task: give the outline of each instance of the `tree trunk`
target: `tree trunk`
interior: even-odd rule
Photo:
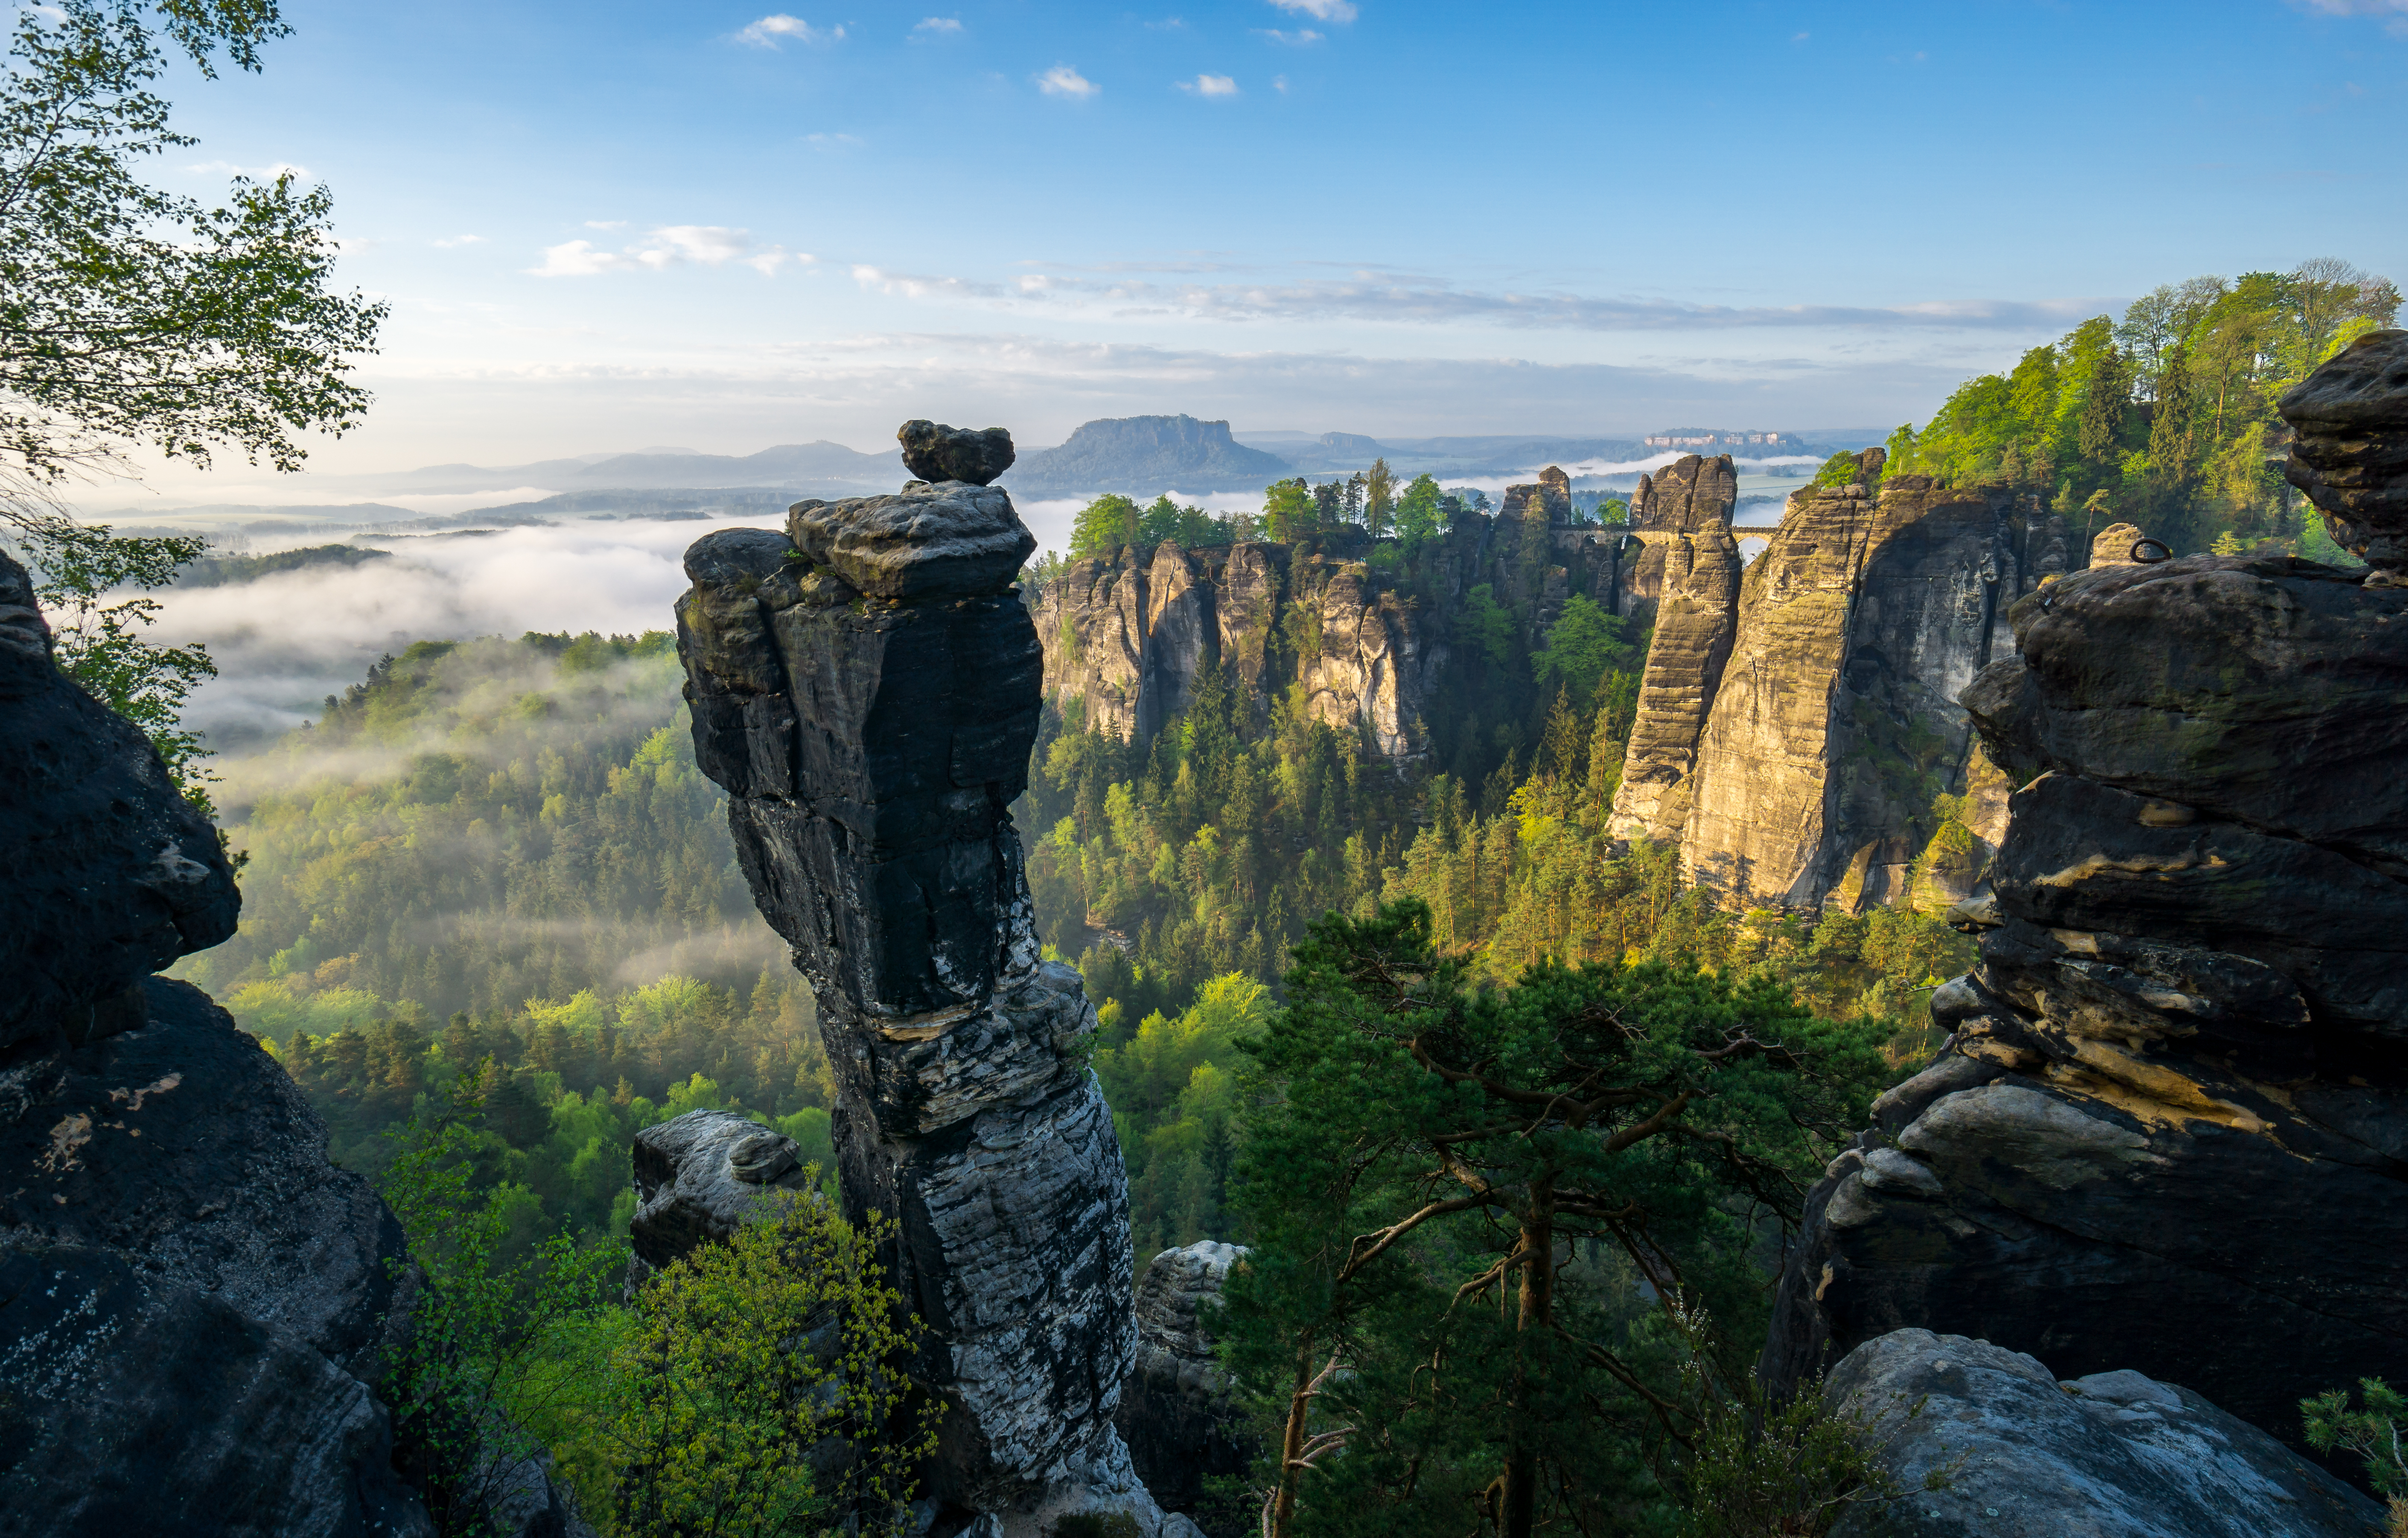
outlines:
[[[1533,1529],[1539,1471],[1532,1425],[1536,1411],[1530,1402],[1527,1357],[1525,1353],[1517,1358],[1510,1407],[1504,1487],[1499,1519],[1500,1538],[1529,1538]],[[1522,1269],[1517,1328],[1526,1347],[1536,1345],[1538,1336],[1551,1326],[1554,1281],[1552,1213],[1547,1183],[1541,1182],[1533,1193],[1535,1200],[1520,1231],[1520,1244],[1526,1258]]]
[[[1296,1507],[1297,1488],[1301,1471],[1295,1466],[1305,1446],[1309,1409],[1312,1395],[1312,1337],[1309,1333],[1297,1351],[1295,1387],[1283,1432],[1280,1465],[1268,1538],[1287,1538]]]

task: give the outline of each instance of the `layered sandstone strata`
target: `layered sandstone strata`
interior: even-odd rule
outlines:
[[[795,506],[785,533],[728,529],[697,542],[685,560],[694,585],[677,611],[699,762],[731,795],[731,826],[757,902],[813,985],[839,1098],[832,1127],[847,1209],[893,1215],[903,1235],[888,1259],[927,1334],[919,1371],[950,1402],[924,1490],[956,1523],[984,1513],[1011,1533],[1036,1532],[1067,1510],[1127,1509],[1152,1533],[1162,1518],[1132,1473],[1111,1417],[1135,1350],[1125,1172],[1111,1121],[1081,1049],[1096,1022],[1075,970],[1040,960],[1009,803],[1023,790],[1039,705],[1040,648],[1012,582],[1033,543],[1001,489],[951,482],[909,483],[897,496]]]
[[[2331,522],[2376,564],[2346,570],[2280,556],[2205,557],[2103,567],[2066,577],[2013,606],[2015,651],[1980,674],[1963,697],[1993,757],[2018,786],[1988,892],[1958,911],[1982,935],[1980,967],[1934,996],[1933,1013],[1953,1034],[1934,1066],[1875,1103],[1877,1123],[1810,1194],[1801,1244],[1785,1274],[1764,1373],[1790,1386],[1863,1340],[1904,1325],[1980,1337],[2074,1375],[2123,1367],[2181,1382],[2279,1437],[2297,1438],[2299,1400],[2363,1376],[2408,1373],[2408,594],[2400,587],[2403,552],[2385,543],[2392,483],[2362,473],[2408,439],[2408,333],[2371,338],[2303,386],[2308,400],[2354,394],[2347,434],[2327,436],[2330,417],[2301,416],[2295,479],[2339,505]],[[2391,395],[2370,399],[2366,379],[2397,380]]]
[[[1737,483],[1729,455],[1709,461],[1691,454],[1641,482],[1632,503],[1631,530],[1645,544],[1629,588],[1634,597],[1655,605],[1655,628],[1642,676],[1636,718],[1610,821],[1615,837],[1677,841],[1692,802],[1700,739],[1734,641],[1742,564],[1730,526]]]

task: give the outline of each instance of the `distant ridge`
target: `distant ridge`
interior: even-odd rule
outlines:
[[[1025,452],[1001,481],[1011,492],[1029,496],[1071,496],[1117,491],[1138,496],[1173,489],[1185,492],[1259,489],[1294,472],[1287,459],[1237,443],[1226,421],[1205,422],[1183,414],[1096,420],[1082,424],[1059,447]]]

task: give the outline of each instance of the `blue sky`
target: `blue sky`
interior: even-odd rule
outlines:
[[[1370,433],[1633,432],[1676,424],[1793,427],[1887,423],[1926,414],[1951,384],[2157,283],[2338,255],[2408,282],[2408,0],[2085,3],[1433,5],[1397,0],[1254,0],[1164,6],[753,4],[300,3],[261,75],[173,82],[179,124],[204,141],[160,167],[177,188],[207,195],[231,168],[295,165],[334,189],[349,280],[393,302],[370,425],[314,462],[345,472],[676,445],[736,453],[816,437],[875,447],[908,415],[1006,426],[1039,445],[1096,416],[1184,410],[1250,427]]]

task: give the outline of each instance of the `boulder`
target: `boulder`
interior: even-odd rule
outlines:
[[[155,977],[137,985],[137,1022],[93,1042],[11,1050],[0,1065],[0,1533],[12,1538],[76,1534],[433,1534],[424,1510],[393,1470],[390,1418],[372,1390],[404,1246],[398,1226],[364,1179],[327,1163],[324,1127],[280,1067],[196,988]]]
[[[1165,1249],[1150,1262],[1138,1288],[1136,1308],[1139,1344],[1136,1364],[1124,1388],[1116,1421],[1139,1475],[1166,1511],[1193,1513],[1205,1499],[1207,1478],[1246,1473],[1260,1450],[1233,1401],[1229,1382],[1212,1354],[1211,1316],[1231,1267],[1247,1253],[1242,1246],[1205,1240],[1182,1248]],[[1208,1526],[1217,1538],[1229,1537]]]
[[[702,1243],[725,1241],[741,1224],[776,1210],[780,1197],[806,1196],[813,1191],[794,1140],[748,1118],[724,1110],[696,1110],[637,1132],[630,1151],[638,1206],[631,1221],[630,1282],[636,1286]]]
[[[904,424],[897,433],[906,467],[916,477],[927,482],[958,482],[980,486],[987,486],[1014,463],[1014,450],[1009,430],[999,427],[979,430],[956,428],[920,419]]]
[[[786,532],[803,560],[848,584],[856,594],[887,601],[992,595],[1009,584],[1036,545],[1001,489],[953,482],[932,483],[914,482],[896,495],[848,499],[833,503],[807,499],[790,507]]]
[[[137,728],[91,697],[57,669],[25,569],[0,553],[0,893],[6,894],[0,950],[0,1050],[36,1041],[89,1041],[132,1027],[143,1016],[137,984],[183,955],[217,944],[235,933],[240,900],[214,828],[176,794],[160,759]]]
[[[2060,1382],[2035,1358],[1980,1340],[1906,1328],[1866,1342],[1837,1365],[1823,1390],[1832,1411],[1870,1424],[1879,1442],[1878,1461],[1907,1493],[1899,1502],[1855,1509],[1835,1530],[1835,1538],[1877,1534],[1911,1538],[2369,1538],[2385,1516],[2373,1502],[2197,1393],[2125,1369]],[[1935,1471],[1948,1481],[1945,1489],[1922,1488]]]

